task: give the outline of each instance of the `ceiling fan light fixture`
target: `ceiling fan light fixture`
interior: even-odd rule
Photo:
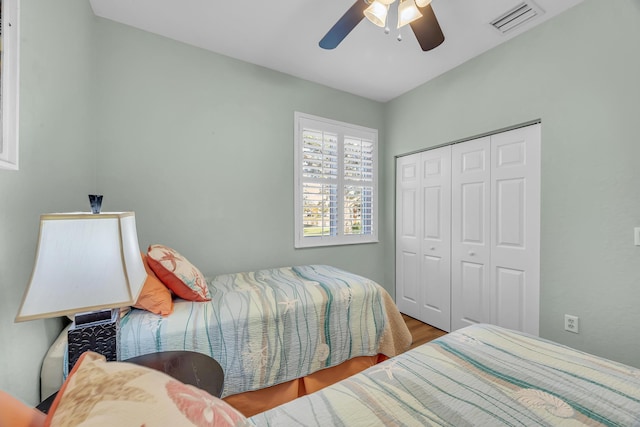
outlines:
[[[423,16],[416,6],[415,0],[400,0],[398,7],[398,29],[416,20]]]
[[[423,8],[430,4],[432,0],[415,0],[416,7]]]
[[[389,6],[384,4],[379,0],[374,0],[370,5],[364,12],[364,14],[370,22],[380,27],[384,27],[385,25]]]
[[[394,0],[373,0],[385,5],[390,5],[396,1]]]

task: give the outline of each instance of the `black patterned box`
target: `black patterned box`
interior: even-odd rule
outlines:
[[[117,346],[120,320],[119,309],[100,312],[85,313],[76,315],[74,324],[68,331],[68,366],[70,372],[78,359],[85,351],[93,351],[104,355],[108,361],[117,361]]]

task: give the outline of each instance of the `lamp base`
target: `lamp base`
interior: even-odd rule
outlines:
[[[119,309],[111,309],[86,313],[76,314],[74,323],[68,331],[68,368],[70,372],[80,356],[87,351],[93,351],[105,356],[107,361],[116,361],[118,357],[117,346],[118,342],[120,317],[119,313]]]

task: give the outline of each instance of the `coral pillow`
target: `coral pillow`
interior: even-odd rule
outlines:
[[[137,301],[134,307],[165,316],[170,315],[173,311],[173,302],[170,290],[159,280],[148,264],[147,255],[143,253],[141,255],[145,269],[148,275]]]
[[[161,281],[179,297],[191,301],[208,301],[211,299],[205,278],[199,270],[176,251],[163,245],[150,245],[147,252],[148,258],[148,263],[150,267]]]
[[[57,427],[62,426],[68,427],[80,425],[111,426],[251,426],[244,416],[223,401],[198,388],[184,384],[161,372],[153,369],[123,362],[106,362],[104,357],[96,353],[86,352],[79,359],[57,396],[46,419],[45,426]]]

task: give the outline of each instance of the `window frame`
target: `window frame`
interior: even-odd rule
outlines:
[[[294,248],[304,248],[373,243],[379,242],[378,235],[378,130],[295,111],[294,116]],[[302,168],[304,142],[303,133],[306,125],[312,124],[314,128],[327,132],[337,133],[338,137],[338,174],[335,182],[338,189],[338,195],[343,195],[344,186],[355,183],[344,177],[344,136],[349,136],[369,140],[373,142],[372,157],[372,179],[370,183],[372,188],[371,234],[344,234],[344,197],[337,197],[337,211],[336,220],[338,224],[336,235],[304,236],[303,197],[303,185],[305,181]]]
[[[19,7],[19,0],[2,0],[1,4],[2,12],[1,24],[2,28],[2,69],[0,81],[1,87],[1,96],[2,108],[1,121],[0,160],[0,170],[18,170],[19,140],[18,134],[19,130]]]

